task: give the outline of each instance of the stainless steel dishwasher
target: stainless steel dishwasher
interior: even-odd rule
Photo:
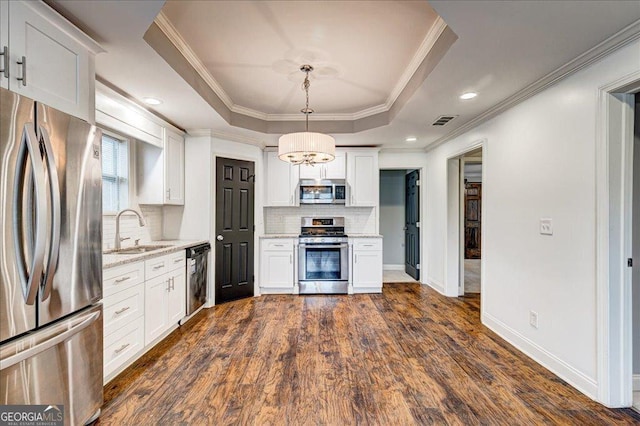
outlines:
[[[186,249],[187,264],[186,268],[187,284],[186,311],[187,317],[191,316],[203,306],[206,301],[208,282],[208,256],[212,246],[208,242],[200,245],[194,246]]]

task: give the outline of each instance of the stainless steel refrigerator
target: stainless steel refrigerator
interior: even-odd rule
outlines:
[[[65,424],[84,424],[98,414],[103,400],[102,358],[103,354],[102,326],[102,264],[101,131],[94,126],[42,104],[0,88],[0,221],[2,225],[0,252],[0,404],[49,405],[64,406]]]

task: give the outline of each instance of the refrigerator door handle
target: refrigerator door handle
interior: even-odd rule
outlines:
[[[24,298],[27,305],[34,305],[40,281],[42,277],[44,256],[46,248],[45,228],[46,224],[46,194],[44,172],[44,164],[41,156],[33,123],[24,124],[20,146],[17,157],[17,167],[14,182],[13,212],[14,242],[18,272],[20,279]],[[35,193],[36,205],[34,211],[30,213],[35,215],[35,241],[32,247],[33,253],[30,268],[27,270],[27,259],[25,259],[24,235],[23,200],[25,190],[27,162],[30,158],[31,164],[32,181]],[[26,225],[31,227],[33,222],[29,219]]]
[[[42,126],[39,126],[39,133],[41,142],[44,146],[44,154],[46,161],[46,167],[48,176],[49,188],[49,193],[51,201],[51,209],[50,213],[51,223],[49,251],[40,299],[44,302],[50,295],[54,278],[58,262],[61,226],[61,209],[59,180],[58,173],[52,147],[48,133]]]
[[[61,343],[70,338],[89,326],[99,318],[103,312],[101,310],[91,312],[82,317],[78,318],[76,323],[69,326],[71,327],[60,333],[34,346],[10,356],[0,359],[0,370],[4,370],[27,359],[35,356]]]

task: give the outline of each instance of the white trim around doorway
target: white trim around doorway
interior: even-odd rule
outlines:
[[[640,70],[598,89],[598,101],[596,143],[596,252],[597,330],[597,400],[609,407],[628,407],[632,405],[633,397],[631,269],[626,266],[626,259],[631,257],[631,218],[633,139],[633,93],[640,91]]]

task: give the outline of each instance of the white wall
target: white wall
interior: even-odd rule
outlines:
[[[380,234],[383,235],[383,263],[385,267],[401,265],[404,269],[405,259],[404,235],[405,215],[405,170],[380,170]]]
[[[595,168],[597,93],[599,87],[638,70],[640,41],[635,41],[487,122],[427,153],[426,197],[423,201],[427,250],[427,282],[447,288],[458,283],[446,283],[445,266],[447,218],[447,160],[485,139],[483,154],[484,179],[483,184],[483,323],[588,395],[595,398],[597,388],[596,365],[596,241]],[[554,236],[545,236],[538,234],[540,217],[553,218]],[[538,330],[529,325],[529,310],[538,312]]]

